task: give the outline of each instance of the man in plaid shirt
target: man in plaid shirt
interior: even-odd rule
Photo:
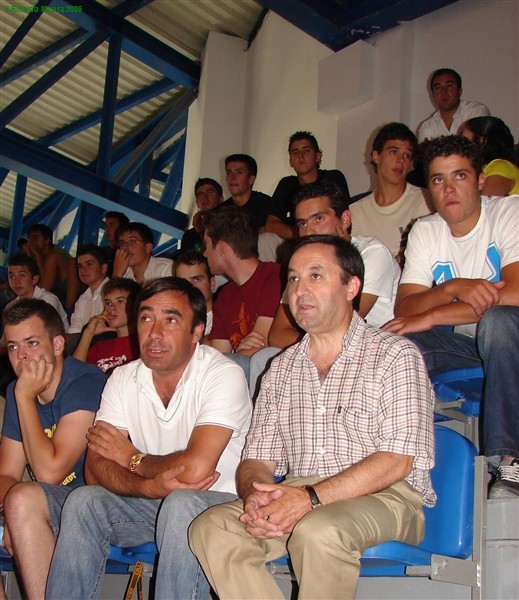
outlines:
[[[353,310],[353,301],[361,291],[364,273],[363,262],[355,246],[336,236],[307,236],[296,243],[288,269],[289,305],[296,321],[307,333],[303,339],[276,358],[263,380],[237,477],[240,500],[209,509],[194,521],[190,529],[190,543],[216,593],[223,598],[284,598],[282,593],[263,563],[289,553],[299,585],[299,598],[354,598],[362,553],[368,547],[393,539],[416,545],[424,535],[423,505],[432,506],[436,501],[429,474],[434,462],[433,410],[435,402],[423,361],[416,347],[407,340],[367,326]],[[274,484],[274,476],[285,476],[283,483]]]

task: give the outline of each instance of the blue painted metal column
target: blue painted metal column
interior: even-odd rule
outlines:
[[[185,154],[186,134],[184,133],[180,140],[176,143],[174,151],[171,156],[172,160],[172,164],[171,169],[161,195],[160,202],[169,207],[174,208],[180,199],[182,184],[184,164]]]
[[[106,70],[104,95],[102,116],[97,167],[97,174],[104,178],[108,178],[111,160],[112,144],[116,104],[120,62],[121,54],[121,39],[119,35],[113,35],[110,39]]]
[[[14,197],[13,210],[8,245],[8,254],[11,254],[17,250],[17,245],[16,243],[21,234],[27,185],[27,177],[21,175],[17,175]]]

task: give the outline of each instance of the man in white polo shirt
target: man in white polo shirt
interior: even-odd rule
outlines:
[[[199,343],[204,331],[206,316],[205,299],[200,291],[183,279],[170,277],[153,281],[143,289],[137,299],[137,322],[141,359],[117,368],[107,382],[94,428],[90,430],[85,472],[88,485],[73,495],[62,513],[61,527],[47,585],[47,598],[79,598],[94,597],[102,580],[110,544],[128,546],[156,541],[159,552],[155,598],[208,598],[209,586],[187,543],[187,529],[192,519],[208,507],[236,497],[235,473],[250,422],[251,406],[245,379],[240,367],[215,350]]]

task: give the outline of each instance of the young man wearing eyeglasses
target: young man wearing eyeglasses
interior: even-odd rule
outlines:
[[[134,280],[141,286],[155,279],[172,275],[173,260],[165,258],[152,257],[153,243],[153,238],[151,229],[143,223],[131,222],[119,229],[119,245],[114,262],[113,277],[124,277]]]

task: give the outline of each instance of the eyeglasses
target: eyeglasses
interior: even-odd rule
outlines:
[[[132,237],[124,240],[119,240],[118,245],[119,249],[123,249],[127,247],[132,247],[136,245],[136,244],[140,242],[144,243],[144,240]]]

